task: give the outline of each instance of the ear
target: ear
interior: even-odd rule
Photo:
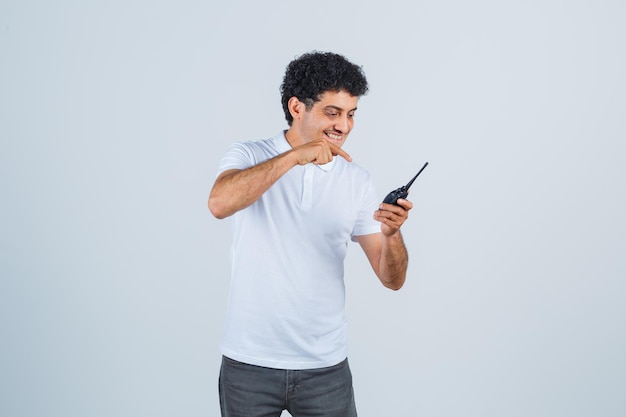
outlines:
[[[306,107],[304,103],[300,101],[297,97],[294,96],[289,99],[288,104],[288,108],[290,113],[294,120],[299,120],[302,116],[303,112],[306,111]]]

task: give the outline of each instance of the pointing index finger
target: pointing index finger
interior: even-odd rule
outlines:
[[[341,148],[338,146],[334,144],[329,142],[330,147],[333,155],[337,155],[341,156],[349,162],[352,162],[352,159],[350,155]]]

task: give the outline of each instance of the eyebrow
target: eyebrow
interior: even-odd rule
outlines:
[[[345,111],[342,108],[334,105],[328,105],[324,107],[325,111],[327,109],[334,109],[341,112],[341,111]],[[348,111],[348,112],[352,112],[357,110],[357,107],[354,108]]]

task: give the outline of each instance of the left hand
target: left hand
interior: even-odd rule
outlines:
[[[382,203],[380,204],[379,209],[374,212],[374,219],[381,222],[381,230],[383,234],[388,237],[398,232],[400,228],[408,218],[408,212],[413,208],[413,204],[409,200],[403,199],[398,199],[397,205]]]

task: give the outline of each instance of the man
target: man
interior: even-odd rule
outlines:
[[[281,89],[283,107],[289,128],[271,139],[233,144],[222,160],[208,203],[211,213],[218,218],[233,216],[232,274],[225,330],[221,348],[223,354],[219,386],[222,417],[279,416],[285,408],[294,416],[356,416],[351,375],[347,359],[343,264],[349,240],[359,242],[375,273],[384,286],[397,291],[404,284],[408,258],[400,231],[413,204],[401,198],[397,205],[381,204],[367,171],[355,164],[342,147],[353,127],[358,98],[367,92],[367,81],[361,69],[335,53],[312,52],[301,56],[288,64]]]

